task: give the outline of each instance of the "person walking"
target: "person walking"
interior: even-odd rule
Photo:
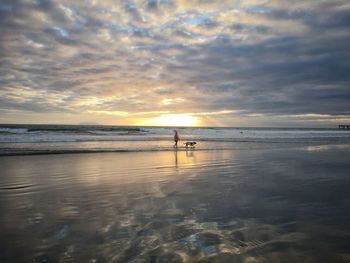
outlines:
[[[178,144],[178,140],[179,142],[180,138],[178,134],[177,130],[174,130],[174,134],[175,132],[174,137],[174,143],[175,141],[174,147],[176,147],[177,149]]]

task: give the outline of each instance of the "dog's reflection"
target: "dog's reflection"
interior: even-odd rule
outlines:
[[[194,155],[194,151],[192,150],[186,150],[186,157],[189,158],[194,158],[195,156]]]

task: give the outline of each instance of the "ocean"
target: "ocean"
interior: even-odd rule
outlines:
[[[178,130],[181,140],[179,150],[183,149],[183,142],[188,141],[197,141],[196,150],[208,150],[227,149],[241,147],[279,147],[280,144],[288,145],[305,144],[320,144],[338,143],[342,144],[350,142],[350,130],[328,129],[254,128],[222,128],[206,127],[202,128],[146,127],[124,126],[78,125],[0,125],[0,155],[11,155],[20,154],[92,152],[145,151],[172,151],[174,129]]]

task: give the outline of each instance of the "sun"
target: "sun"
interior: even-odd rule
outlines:
[[[196,126],[200,124],[200,120],[199,118],[189,114],[167,114],[165,115],[161,115],[161,116],[149,119],[143,122],[143,125],[158,126],[174,126],[172,127],[179,126]]]

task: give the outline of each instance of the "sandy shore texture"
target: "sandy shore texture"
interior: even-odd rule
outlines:
[[[0,156],[1,175],[0,180],[0,262],[243,262],[350,262],[350,208],[349,147],[338,146],[311,146],[307,147],[208,151],[175,151],[74,154],[19,156]]]

